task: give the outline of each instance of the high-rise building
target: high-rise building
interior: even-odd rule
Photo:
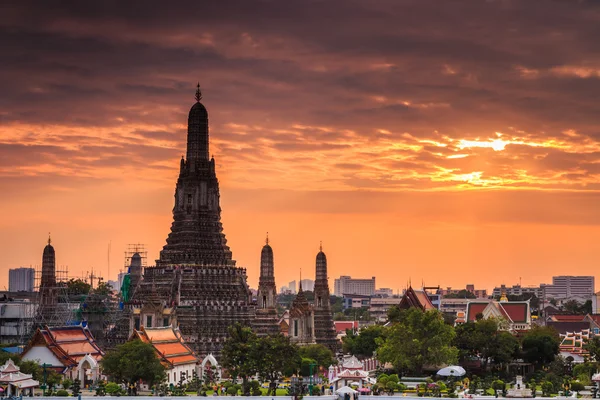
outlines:
[[[297,284],[295,280],[294,280],[288,283],[288,289],[292,294],[296,294],[297,292],[296,284]]]
[[[543,297],[543,291],[542,287],[538,286],[521,286],[520,284],[509,286],[502,284],[501,286],[493,288],[492,297],[499,298],[503,293],[508,296],[519,296],[532,294],[539,298]]]
[[[212,353],[218,358],[223,345],[228,336],[228,328],[235,323],[250,326],[255,314],[245,268],[237,267],[224,234],[221,219],[219,184],[216,174],[215,160],[209,156],[209,135],[208,112],[200,101],[202,97],[198,86],[195,103],[189,111],[188,121],[186,157],[181,159],[179,175],[176,186],[171,230],[155,267],[145,267],[143,278],[134,294],[135,308],[130,323],[130,331],[136,323],[148,327],[178,325],[185,340],[202,358]]]
[[[330,305],[330,292],[328,284],[327,261],[326,256],[321,247],[319,252],[316,257],[316,277],[314,287],[314,315],[315,337],[317,343],[326,346],[336,354],[338,349],[338,343],[335,329],[333,323]]]
[[[585,299],[590,299],[594,293],[595,284],[595,280],[594,276],[554,276],[552,279],[552,285],[542,285],[542,295],[547,298],[564,299],[574,298]]]
[[[269,240],[267,235],[266,243],[263,247],[261,253],[260,275],[257,296],[257,304],[255,320],[253,322],[253,328],[259,336],[276,335],[280,331],[276,299],[276,287],[274,273],[274,261],[273,250],[269,244]]]
[[[310,279],[303,279],[301,280],[301,284],[302,286],[304,291],[314,291],[315,283],[315,281]]]
[[[345,294],[352,295],[373,296],[375,293],[375,277],[368,279],[362,279],[352,278],[349,276],[340,276],[340,278],[334,280],[334,296],[342,296]]]
[[[17,292],[22,291],[29,292],[33,292],[34,288],[35,268],[21,267],[22,268],[10,269],[9,272],[9,292]]]

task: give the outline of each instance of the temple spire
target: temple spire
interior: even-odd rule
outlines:
[[[270,244],[269,243],[268,231],[266,234],[266,245]]]
[[[320,241],[320,250],[322,253],[322,241]]]
[[[49,231],[48,241],[48,245],[52,244],[51,243],[51,234]]]
[[[196,101],[199,102],[202,98],[202,96],[199,83],[198,81],[197,88],[195,96]]]

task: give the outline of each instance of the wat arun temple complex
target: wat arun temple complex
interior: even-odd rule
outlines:
[[[133,257],[127,280],[129,286],[123,294],[123,323],[116,326],[110,337],[114,344],[123,341],[135,330],[145,327],[178,326],[185,341],[197,354],[204,356],[211,354],[218,356],[228,335],[228,327],[237,322],[250,327],[260,336],[278,334],[282,330],[277,308],[273,250],[268,242],[262,248],[258,294],[255,301],[247,283],[246,269],[236,265],[224,234],[221,219],[220,194],[214,159],[209,154],[209,129],[208,112],[201,102],[202,96],[198,85],[195,104],[189,110],[186,157],[182,157],[175,192],[171,230],[155,266],[141,268]],[[322,343],[336,352],[338,346],[329,305],[330,295],[325,254],[321,250],[316,259],[315,305],[304,305],[300,315],[292,309],[289,313],[311,319],[306,325],[307,332],[298,332],[298,324],[289,327],[290,336],[298,335],[313,338],[309,343]]]

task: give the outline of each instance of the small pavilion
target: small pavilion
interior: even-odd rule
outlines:
[[[6,393],[3,395],[10,396],[19,396],[25,394],[32,395],[33,388],[38,387],[39,386],[39,382],[33,379],[32,375],[23,373],[21,372],[19,367],[15,365],[13,361],[10,359],[2,366],[0,366],[0,384],[6,385],[7,389]]]

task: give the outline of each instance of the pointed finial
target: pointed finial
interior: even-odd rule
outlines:
[[[266,234],[266,245],[270,244],[269,243],[268,231]]]
[[[202,98],[202,94],[201,94],[199,82],[198,81],[197,88],[195,96],[196,101],[199,102]]]
[[[322,241],[320,241],[320,250],[322,253]]]
[[[48,245],[52,244],[51,243],[51,235],[49,231],[48,241]]]

